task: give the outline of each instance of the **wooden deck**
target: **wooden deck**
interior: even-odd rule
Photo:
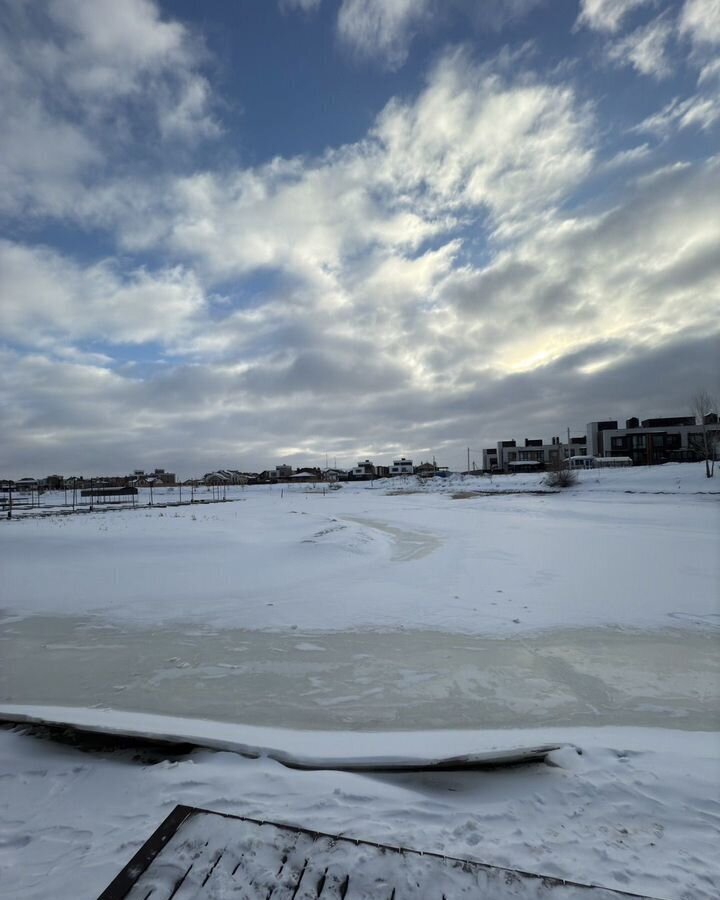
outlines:
[[[98,900],[306,900],[406,900],[472,898],[480,900],[653,900],[653,898],[437,855],[331,835],[285,825],[226,815],[178,805],[103,893]]]

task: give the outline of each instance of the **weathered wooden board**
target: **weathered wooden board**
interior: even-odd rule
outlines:
[[[103,900],[293,900],[430,900],[451,900],[464,897],[485,900],[652,900],[638,895],[463,860],[310,831],[306,829],[178,806],[98,899]]]

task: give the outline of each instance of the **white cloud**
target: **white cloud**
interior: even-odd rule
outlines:
[[[99,340],[109,344],[157,342],[170,347],[198,325],[206,308],[205,296],[194,274],[178,265],[152,273],[142,268],[123,273],[111,260],[83,267],[48,248],[28,246],[0,239],[0,291],[3,301],[0,311],[0,330],[4,339],[32,347],[62,347],[65,341]]]
[[[592,115],[578,103],[571,89],[519,78],[515,80],[489,67],[476,67],[463,51],[446,55],[432,71],[425,89],[413,103],[391,102],[379,117],[373,133],[383,151],[373,169],[384,188],[410,194],[415,209],[426,207],[432,213],[469,207],[488,209],[496,227],[515,228],[538,208],[547,208],[573,188],[588,172],[592,159]]]
[[[405,61],[412,38],[417,29],[430,18],[435,6],[434,0],[343,0],[337,19],[337,27],[340,38],[362,56],[380,58],[389,69],[399,68]]]
[[[322,0],[279,0],[280,9],[284,11],[298,9],[305,13],[310,13],[315,11],[320,7]]]
[[[671,65],[668,55],[668,46],[673,34],[673,26],[667,18],[660,16],[646,25],[640,27],[608,47],[608,56],[610,60],[622,65],[630,65],[642,74],[659,78],[664,78],[671,74]]]
[[[411,44],[416,35],[455,17],[461,17],[475,30],[499,30],[510,23],[520,19],[546,0],[485,0],[480,4],[472,0],[452,0],[448,3],[441,0],[342,0],[337,20],[337,31],[342,41],[361,57],[376,59],[393,71],[402,66],[407,58]],[[302,5],[303,0],[291,0]]]
[[[199,70],[202,59],[201,48],[182,24],[161,19],[157,6],[149,0],[127,0],[121,4],[108,0],[56,0],[42,5],[18,4],[9,11],[0,27],[0,53],[4,60],[0,76],[0,115],[6,126],[0,131],[0,154],[4,164],[0,172],[0,211],[63,214],[70,210],[85,187],[96,182],[98,174],[114,160],[147,151],[148,139],[181,138],[187,140],[216,135],[220,129],[212,114],[209,86]]]
[[[12,175],[7,194],[47,213],[116,232],[123,251],[158,253],[165,262],[148,269],[121,257],[83,265],[53,250],[9,240],[0,244],[0,329],[5,342],[31,348],[29,355],[2,350],[3,413],[17,458],[29,463],[83,444],[90,468],[100,449],[111,447],[118,467],[151,451],[160,465],[191,453],[194,466],[270,464],[275,447],[291,444],[309,453],[404,452],[451,444],[455,435],[474,435],[487,410],[511,408],[513,421],[529,413],[549,416],[570,395],[587,417],[587,378],[618,380],[619,365],[665,353],[642,369],[645,396],[662,396],[663,366],[700,368],[707,355],[685,361],[671,350],[680,335],[688,348],[717,331],[720,180],[716,163],[674,165],[627,184],[614,209],[568,209],[605,172],[653,162],[648,144],[622,151],[598,169],[595,118],[570,85],[531,75],[522,56],[506,54],[480,66],[463,50],[443,53],[416,94],[390,100],[362,139],[314,157],[278,158],[252,167],[99,179],[91,191],[80,190],[95,171],[106,172],[108,113],[118,116],[121,153],[131,139],[123,111],[147,103],[157,139],[189,139],[212,132],[211,99],[190,34],[177,23],[163,21],[151,3],[128,3],[111,30],[96,22],[93,8],[66,22],[73,6],[49,6],[64,38],[43,37],[31,66],[20,47],[11,48],[3,76],[20,100],[7,107],[13,127],[0,135]],[[671,104],[640,127],[665,135],[677,128],[709,128],[720,115],[710,91]],[[132,366],[122,344],[157,343],[183,365]],[[132,16],[140,16],[145,34],[103,104],[104,86],[133,36]],[[627,44],[629,62],[656,73],[643,56],[636,42]],[[714,65],[708,61],[700,83],[711,85]],[[498,412],[490,423],[492,439],[503,422]],[[240,445],[252,450],[252,459],[236,457]],[[602,396],[620,398],[624,385]]]
[[[698,84],[701,85],[717,80],[720,84],[720,57],[718,57],[704,65],[701,70],[698,77]]]
[[[48,6],[48,18],[53,25],[62,29],[60,41],[37,40],[33,49],[39,51],[46,64],[46,73],[58,76],[77,94],[101,94],[104,99],[115,94],[128,94],[138,89],[138,78],[145,74],[167,70],[168,66],[192,63],[192,53],[185,28],[177,22],[161,21],[157,7],[149,0],[125,0],[121,4],[100,0],[89,4],[79,0],[53,0]]]
[[[648,159],[651,154],[651,150],[647,142],[643,144],[617,153],[613,157],[603,164],[603,169],[607,171],[620,169],[637,164]]]
[[[720,0],[686,0],[681,13],[679,23],[679,29],[681,33],[687,35],[696,44],[700,46],[715,46],[720,44]]]
[[[502,252],[486,268],[454,270],[436,290],[436,303],[445,303],[445,319],[453,325],[446,333],[454,348],[455,359],[466,366],[470,346],[496,372],[528,371],[578,351],[589,343],[617,341],[634,345],[661,346],[683,330],[693,329],[710,334],[718,331],[717,311],[720,299],[720,165],[715,161],[705,165],[674,167],[657,172],[627,188],[623,204],[600,215],[579,218],[555,217],[537,231]],[[494,327],[502,316],[502,328]],[[464,354],[457,343],[468,348]]]
[[[46,337],[29,356],[0,350],[0,397],[7,434],[6,456],[30,468],[98,471],[98,458],[109,470],[147,464],[147,457],[189,473],[231,464],[249,468],[273,463],[278,447],[292,445],[293,461],[307,463],[328,453],[349,464],[356,454],[406,452],[429,447],[444,463],[460,464],[459,434],[494,440],[532,415],[550,432],[555,417],[582,425],[606,408],[617,412],[638,403],[680,403],[689,385],[716,360],[720,290],[720,172],[717,163],[669,167],[628,185],[616,208],[591,215],[552,215],[481,265],[461,264],[459,239],[414,257],[379,247],[359,265],[345,264],[335,277],[346,302],[329,314],[303,287],[280,291],[210,322],[188,272],[137,273],[121,279],[111,264],[83,269],[43,250],[4,246],[0,270],[13,276],[1,290],[14,301],[2,334]],[[193,353],[195,363],[157,367],[149,373],[108,360],[113,340],[169,340]],[[102,354],[70,344],[100,334],[110,339]],[[67,327],[59,347],[50,339]]]
[[[656,0],[581,0],[580,11],[577,22],[577,26],[585,26],[595,30],[610,32],[616,32],[627,15],[633,10],[649,3],[654,3]]]
[[[220,175],[208,172],[168,181],[152,190],[126,190],[95,201],[103,210],[107,203],[127,203],[119,221],[123,246],[132,251],[160,246],[196,265],[208,281],[217,283],[263,269],[279,273],[305,306],[325,315],[352,303],[352,286],[359,272],[372,282],[367,259],[386,271],[405,272],[409,261],[430,238],[447,245],[453,230],[480,215],[486,223],[479,233],[501,237],[533,227],[534,217],[543,215],[577,186],[589,171],[593,158],[590,113],[576,103],[572,90],[476,66],[464,52],[446,54],[429,75],[427,85],[414,100],[389,102],[365,139],[313,159],[278,159],[254,169],[240,169]]]
[[[718,298],[711,288],[713,251],[720,241],[716,166],[670,168],[638,182],[621,207],[601,215],[571,218],[552,208],[590,173],[586,127],[570,96],[544,85],[508,82],[479,68],[461,77],[466,57],[447,56],[414,102],[390,104],[366,141],[333,153],[309,166],[298,160],[273,163],[270,168],[236,174],[231,184],[206,175],[178,185],[183,201],[166,239],[176,252],[194,253],[211,279],[246,272],[265,264],[295,277],[294,286],[270,293],[260,305],[232,312],[217,331],[200,333],[185,346],[199,356],[239,357],[276,374],[253,382],[256,386],[274,384],[300,349],[319,341],[328,348],[359,333],[373,335],[376,360],[399,359],[416,389],[424,391],[441,380],[457,388],[484,375],[528,371],[583,349],[589,341],[635,340],[657,347],[694,323],[712,322]],[[496,256],[484,269],[460,264],[463,240],[445,238],[438,249],[415,255],[423,239],[433,234],[438,243],[469,210],[472,222],[484,208],[496,237]],[[648,158],[645,144],[614,160],[617,167]],[[398,218],[404,205],[415,212],[412,220]]]
[[[157,90],[157,117],[159,133],[164,140],[176,138],[186,141],[193,141],[199,138],[212,138],[218,136],[222,130],[216,119],[207,114],[211,104],[211,92],[209,84],[203,76],[193,75],[185,78],[179,89],[162,87]]]
[[[648,117],[636,126],[633,130],[640,133],[645,132],[654,133],[662,137],[667,137],[672,131],[693,128],[701,130],[710,130],[720,119],[720,100],[716,94],[704,94],[700,93],[684,99],[675,98],[658,112]]]

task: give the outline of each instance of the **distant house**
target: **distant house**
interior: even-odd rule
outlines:
[[[616,420],[602,420],[588,423],[586,433],[563,442],[557,437],[553,437],[548,445],[538,438],[526,438],[523,446],[514,440],[499,441],[497,447],[483,450],[483,470],[487,472],[543,469],[562,459],[573,468],[601,468],[612,464],[607,460],[617,460],[611,465],[649,465],[700,460],[705,458],[705,438],[716,454],[720,456],[720,424],[714,412],[700,422],[692,416],[675,416],[648,418],[641,421],[636,417],[628,418],[623,429]]]
[[[449,473],[447,467],[439,466],[436,463],[434,458],[432,462],[426,461],[420,463],[414,470],[415,474],[420,477],[426,477],[445,476]]]
[[[412,460],[407,459],[403,457],[393,460],[392,464],[389,468],[389,472],[390,476],[410,475],[414,474],[414,468]]]
[[[635,465],[651,465],[674,461],[682,462],[700,460],[704,458],[703,423],[698,425],[692,415],[646,419],[641,422],[635,417],[628,419],[624,428],[620,428],[617,421],[589,423],[588,430],[591,453],[597,457],[629,457]],[[709,416],[704,426],[711,433],[720,433],[720,425]]]
[[[495,472],[499,470],[498,461],[498,452],[497,448],[485,448],[483,451],[483,459],[482,468],[483,472],[490,473]]]
[[[587,455],[587,439],[585,435],[572,438],[566,443],[562,443],[559,437],[553,437],[550,443],[546,443],[540,438],[525,438],[523,446],[519,446],[515,440],[510,440],[498,442],[495,452],[483,451],[483,470],[491,472],[496,471],[520,471],[542,470],[560,460],[566,460],[574,457]]]
[[[347,480],[348,474],[345,470],[333,468],[323,470],[322,475],[322,479],[329,483],[334,483],[342,480],[343,481]]]
[[[29,490],[34,491],[38,489],[38,482],[35,478],[25,477],[16,481],[14,487],[16,491],[25,491]]]
[[[176,477],[175,473],[171,473],[162,468],[157,468],[151,473],[147,473],[143,470],[136,469],[131,476],[123,479],[124,483],[138,487],[161,486],[174,486],[176,483]]]
[[[245,474],[237,470],[218,470],[211,473],[207,473],[203,478],[203,483],[209,486],[228,485],[244,485],[248,483],[249,479]]]
[[[364,460],[365,461],[358,462],[357,466],[351,469],[349,475],[352,480],[369,480],[377,477],[377,470],[375,465],[368,459]]]
[[[299,469],[298,471],[289,477],[289,483],[314,483],[320,480],[319,472],[313,470],[303,469]]]
[[[64,480],[63,476],[57,475],[49,475],[40,480],[40,486],[48,491],[61,490],[64,486]]]

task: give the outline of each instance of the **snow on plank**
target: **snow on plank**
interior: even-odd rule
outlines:
[[[498,747],[494,741],[492,747],[476,749],[483,741],[482,732],[443,732],[363,733],[305,732],[240,725],[232,723],[103,709],[7,704],[0,706],[0,722],[22,725],[38,725],[86,734],[125,738],[235,752],[252,758],[267,757],[289,768],[305,770],[329,770],[353,772],[415,772],[489,769],[543,761],[549,753],[560,748],[561,744],[557,742]],[[418,752],[418,747],[427,747],[432,742],[436,753]],[[321,751],[329,745],[335,750],[331,753]],[[357,753],[348,752],[351,745]]]
[[[409,900],[467,898],[482,900],[655,900],[644,896],[475,862],[406,849],[178,805],[97,900],[262,900]]]

